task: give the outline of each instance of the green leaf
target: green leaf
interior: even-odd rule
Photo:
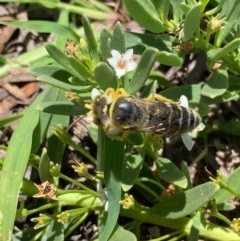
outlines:
[[[90,50],[90,54],[91,52],[95,64],[97,64],[99,61],[98,49],[97,44],[92,27],[91,26],[87,17],[86,17],[84,13],[82,16],[82,22],[84,30],[88,44]]]
[[[34,240],[35,236],[41,235],[42,230],[40,229],[35,230],[34,228],[27,228],[29,229],[24,229],[24,231],[21,231],[17,233],[13,234],[12,240],[10,241],[20,241],[24,240],[25,237],[28,237],[29,240]]]
[[[70,116],[68,115],[52,115],[51,121],[49,124],[49,129],[48,127],[46,138],[47,138],[48,154],[49,159],[56,165],[58,165],[59,169],[61,169],[61,165],[62,163],[64,151],[66,146],[57,136],[53,134],[52,127],[56,125],[60,125],[65,129],[69,127]],[[63,91],[57,89],[56,92],[54,96],[56,100],[58,102],[66,100],[66,98]],[[54,179],[54,183],[57,187],[58,185],[59,177],[55,177]]]
[[[37,188],[32,181],[29,180],[25,178],[23,178],[20,191],[20,194],[30,196],[32,196],[39,192]]]
[[[202,214],[199,210],[192,218],[192,224],[190,232],[187,238],[188,241],[198,241],[199,239],[199,231],[201,227],[201,224]]]
[[[64,235],[64,227],[62,223],[57,221],[57,218],[53,218],[48,226],[44,230],[42,237],[42,240],[55,241],[63,241],[65,240]]]
[[[240,167],[239,167],[232,172],[231,172],[226,181],[230,188],[231,188],[237,193],[239,193],[240,187]],[[234,194],[231,193],[225,189],[221,189],[217,191],[217,192],[214,196],[214,198],[216,202],[216,204],[223,203],[234,197]]]
[[[217,210],[227,211],[231,211],[237,208],[232,204],[227,201],[228,202],[220,203],[219,203],[215,206],[217,206]]]
[[[227,91],[228,87],[228,74],[226,70],[222,69],[219,69],[215,71],[210,78],[203,87],[201,91],[201,94],[210,98],[213,99],[224,94]]]
[[[223,125],[221,126],[220,130],[232,135],[240,136],[240,122],[238,121],[231,120],[229,121]]]
[[[111,47],[112,35],[111,33],[105,26],[101,32],[100,37],[100,42],[103,58],[104,62],[105,61],[111,56],[111,49],[110,45]]]
[[[45,46],[47,51],[55,61],[68,70],[73,76],[77,77],[81,80],[85,80],[71,65],[68,60],[68,59],[57,47],[52,44],[46,44]]]
[[[66,115],[70,116],[79,115],[87,115],[85,114],[89,111],[83,106],[79,106],[69,101],[53,101],[51,102],[44,102],[40,104],[37,106],[37,110],[47,113],[55,114],[60,115]],[[89,96],[90,98],[90,93]]]
[[[178,167],[169,160],[165,158],[159,157],[158,158],[156,161],[157,171],[159,176],[164,180],[169,183],[171,183],[183,188],[186,188],[188,184],[187,178],[184,175],[178,168]]]
[[[206,7],[210,0],[200,0],[201,4],[201,15],[203,13]]]
[[[0,22],[0,24],[21,28],[25,29],[34,30],[38,32],[49,33],[54,33],[59,35],[64,36],[65,39],[70,39],[76,42],[78,42],[80,37],[72,28],[62,25],[58,23],[47,21],[43,21],[37,20],[39,21],[35,21],[19,22],[21,21],[13,22]]]
[[[222,58],[228,54],[239,48],[240,42],[240,38],[236,38],[228,44],[223,47],[224,48],[212,49],[207,52],[207,56],[210,62],[214,62]]]
[[[198,28],[199,26],[200,21],[201,7],[201,3],[199,2],[193,7],[191,9],[187,14],[185,19],[184,26],[184,31],[183,29],[184,34],[183,41],[185,42],[191,39]]]
[[[100,138],[98,143],[102,143],[97,147],[102,149],[100,150],[101,154],[101,160],[104,161],[104,177],[107,193],[109,205],[108,212],[104,214],[108,216],[102,233],[99,234],[99,241],[108,240],[113,231],[114,228],[117,222],[120,210],[120,205],[119,201],[121,200],[121,189],[122,171],[124,159],[124,153],[125,141],[118,141],[109,139],[99,127],[101,133],[99,138]],[[100,158],[98,155],[98,160]]]
[[[147,83],[145,88],[144,86],[144,88],[141,92],[141,96],[142,98],[146,98],[151,94],[155,94],[156,92],[157,86],[158,88],[158,84],[157,80],[153,80],[155,81],[150,81],[148,85]]]
[[[197,85],[182,86],[172,87],[167,89],[159,93],[162,95],[166,97],[174,100],[179,99],[181,95],[185,95],[190,101],[188,102],[199,103],[201,102],[205,104],[206,105],[208,105],[226,102],[236,99],[240,98],[240,95],[238,94],[231,95],[227,97],[224,95],[217,97],[214,99],[209,98],[201,95],[201,85],[199,84]],[[200,108],[200,112],[201,114],[202,110]],[[203,113],[207,111],[203,110],[203,112]],[[201,106],[201,105],[198,106],[201,108]]]
[[[152,2],[160,18],[163,22],[167,22],[168,21],[168,17],[170,5],[170,0],[152,0]]]
[[[38,124],[34,130],[33,135],[34,142],[32,144],[31,153],[37,153],[37,151],[38,151],[46,136],[47,130],[49,128],[49,124],[51,120],[52,116],[52,115],[46,113],[40,112],[39,115],[39,120]],[[48,86],[46,89],[46,93],[44,98],[42,101],[42,102],[55,100],[56,98],[56,91],[57,89],[51,86]],[[36,108],[37,110],[37,107]]]
[[[69,62],[74,69],[75,70],[82,76],[86,78],[93,78],[94,76],[92,72],[78,60],[76,58],[71,56],[72,57],[67,57],[69,61]]]
[[[47,153],[47,149],[45,148],[43,148],[42,153],[40,158],[39,167],[39,176],[42,183],[46,181],[48,181],[53,184],[53,177],[50,172],[50,160]]]
[[[41,75],[37,77],[37,80],[51,85],[66,91],[71,92],[78,92],[78,93],[90,91],[92,88],[92,86],[77,86],[65,83],[62,82],[57,79],[53,78],[53,77],[45,75]]]
[[[170,0],[171,5],[172,7],[173,15],[173,19],[174,23],[178,23],[182,14],[181,7],[182,0]]]
[[[116,50],[121,53],[125,53],[125,41],[122,28],[120,22],[117,22],[117,23],[114,28],[113,35],[111,43],[111,49],[114,50],[112,49]]]
[[[33,132],[38,123],[39,119],[39,115],[35,108],[41,102],[43,98],[46,93],[46,91],[39,95],[38,97],[25,112],[24,116],[18,126],[15,130],[10,140],[6,156],[3,165],[1,178],[0,195],[2,197],[9,197],[7,198],[1,198],[0,201],[1,224],[0,235],[2,240],[11,240],[12,233],[16,212],[18,196],[23,177],[26,169],[31,149],[32,143],[32,138]]]
[[[1,128],[10,123],[21,118],[22,118],[23,114],[24,113],[20,113],[20,114],[9,116],[11,117],[1,119],[0,122],[0,128]]]
[[[181,9],[184,15],[187,15],[191,8],[187,3],[182,2],[181,5]]]
[[[123,168],[122,184],[122,188],[124,192],[126,192],[130,190],[135,183],[136,179],[137,179],[142,168],[143,162],[145,156],[144,149],[142,149],[139,154],[134,155],[130,155],[130,154],[125,157]]]
[[[210,182],[208,182],[203,184],[186,191],[183,193],[179,193],[175,195],[165,199],[154,207],[152,211],[158,215],[162,217],[170,219],[174,219],[182,217],[189,215],[200,208],[208,202],[213,196],[217,191],[220,187],[214,183]]]
[[[124,241],[122,240],[129,241],[137,241],[136,237],[133,233],[129,231],[124,229],[122,226],[116,225],[116,227],[112,235],[109,240],[110,241]]]
[[[129,84],[127,91],[129,94],[133,94],[137,92],[144,84],[145,83],[154,64],[158,51],[154,48],[149,48],[145,50],[134,74],[132,79]]]
[[[105,91],[106,89],[111,87],[115,89],[117,88],[117,82],[116,75],[112,69],[112,68],[109,67],[109,65],[103,62],[101,62],[97,64],[94,70],[95,78],[96,82],[97,82],[101,89]]]
[[[184,161],[182,161],[181,164],[181,170],[186,178],[187,180],[188,185],[187,185],[186,189],[191,189],[192,187],[192,185],[189,171],[187,163]]]
[[[193,109],[197,108],[199,113],[201,117],[206,116],[210,111],[211,110],[209,106],[202,102],[189,101],[189,106],[192,110]]]
[[[237,0],[233,0],[231,1],[224,1],[224,3],[221,9],[221,11],[219,15],[219,19],[225,18],[224,20],[226,23],[222,29],[217,33],[216,40],[216,46],[219,47],[220,47],[222,43],[230,33],[233,28],[237,23],[239,26],[239,18],[240,6],[240,2]]]
[[[184,59],[184,57],[179,57],[176,53],[172,53],[167,51],[160,51],[157,56],[157,61],[158,61],[162,64],[169,66],[182,66]]]
[[[134,0],[128,1],[130,0],[125,0],[123,1],[127,10],[133,18],[136,21],[145,28],[150,31],[156,33],[160,33],[166,30],[162,22],[158,17],[158,14],[155,9],[152,3],[148,0]]]
[[[68,71],[61,67],[57,66],[43,65],[45,66],[39,66],[31,68],[29,72],[34,76],[37,77],[41,75],[45,75],[50,76],[54,78],[63,81],[61,82],[69,83],[68,80],[72,75]]]
[[[142,54],[148,46],[149,47],[153,47],[159,50],[159,51],[163,51],[172,52],[173,43],[175,42],[177,43],[179,42],[176,38],[169,35],[164,34],[158,35],[157,36],[153,34],[144,34],[129,32],[124,32],[125,39],[126,49],[132,48],[134,49],[134,53],[137,54],[142,55]]]
[[[87,132],[90,137],[95,144],[97,145],[98,143],[98,126],[94,125],[93,125],[89,124],[91,125],[86,125]]]

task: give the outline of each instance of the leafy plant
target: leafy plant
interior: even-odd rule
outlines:
[[[54,32],[65,31],[74,41],[69,40],[63,51],[53,44],[45,45],[47,52],[52,58],[52,65],[33,67],[30,71],[38,80],[50,85],[25,112],[21,123],[12,135],[3,164],[0,191],[0,198],[1,236],[5,240],[11,240],[11,232],[15,218],[25,217],[52,208],[52,215],[45,213],[31,220],[38,223],[34,229],[29,229],[15,235],[13,240],[22,239],[28,234],[29,240],[48,239],[52,236],[57,240],[63,240],[95,210],[99,210],[99,240],[139,240],[141,223],[151,223],[176,230],[158,239],[162,240],[179,239],[186,236],[189,240],[196,240],[201,237],[211,240],[239,240],[239,218],[230,220],[219,211],[236,208],[227,201],[234,197],[239,198],[239,167],[226,180],[219,174],[209,182],[192,187],[186,163],[182,162],[181,170],[169,160],[160,156],[157,152],[161,139],[150,141],[144,133],[133,133],[123,141],[109,139],[101,127],[89,129],[90,136],[97,136],[98,146],[96,158],[74,143],[65,130],[69,123],[69,116],[88,114],[83,103],[90,102],[92,89],[97,88],[102,92],[109,88],[123,87],[127,93],[134,95],[140,90],[146,96],[157,91],[156,77],[152,71],[155,61],[171,66],[181,66],[186,56],[192,53],[205,52],[207,57],[206,66],[213,73],[205,84],[196,84],[185,86],[170,86],[165,80],[161,82],[165,88],[160,94],[168,98],[179,99],[182,94],[188,97],[193,107],[198,107],[200,115],[205,116],[209,110],[208,105],[225,102],[239,98],[239,42],[238,33],[239,25],[238,14],[240,6],[239,1],[194,1],[124,0],[125,7],[131,16],[150,33],[140,34],[123,31],[120,23],[116,24],[112,32],[105,28],[101,31],[98,41],[86,16],[82,17],[85,39],[80,37],[70,28],[62,26]],[[60,172],[61,161],[66,143],[96,166],[96,177],[90,174],[85,164],[77,162],[73,167],[78,174],[86,177],[96,184],[97,192]],[[132,72],[126,73],[118,79],[115,72],[107,63],[113,49],[122,54],[132,48],[135,54],[141,55],[137,68]],[[23,201],[16,212],[17,200],[19,189],[21,194],[47,197],[54,200],[34,210],[25,210]],[[22,177],[28,162],[38,171],[42,184],[37,186]],[[82,190],[63,190],[58,186],[60,178],[67,180]],[[146,156],[151,157],[156,164],[158,175],[154,175],[144,161]],[[206,220],[206,214],[226,222],[227,228]],[[161,179],[174,186],[174,194],[170,195],[160,181]],[[122,227],[117,223],[119,215],[133,219]],[[48,148],[43,150],[39,157],[36,153],[44,139],[47,139]],[[59,6],[60,1],[42,1],[43,6],[52,7]],[[207,134],[214,129],[207,127],[202,134],[207,145]],[[147,205],[138,201],[136,193],[144,197]],[[226,124],[222,130],[231,134],[231,127]],[[21,23],[8,23],[16,26],[21,27]],[[238,122],[231,122],[232,126],[239,126]],[[205,28],[202,22],[206,23]]]

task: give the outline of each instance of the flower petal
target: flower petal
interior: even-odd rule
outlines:
[[[111,66],[115,69],[117,67],[118,61],[118,60],[112,57],[113,58],[108,58],[107,60]]]
[[[120,78],[126,74],[127,70],[125,69],[121,69],[117,68],[119,69],[115,69],[117,77]]]
[[[116,59],[117,60],[121,59],[122,57],[122,55],[116,50],[111,50],[111,53],[112,57]]]
[[[131,71],[135,69],[137,65],[137,63],[133,61],[130,61],[127,66],[128,71]]]
[[[123,59],[126,60],[130,60],[132,57],[133,53],[133,49],[128,49],[123,55]]]

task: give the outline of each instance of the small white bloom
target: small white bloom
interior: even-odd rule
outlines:
[[[133,53],[133,49],[128,49],[125,54],[121,54],[116,50],[112,50],[111,53],[112,57],[107,59],[109,63],[114,69],[118,78],[120,78],[126,74],[126,73],[135,69],[137,65],[137,63],[133,61],[132,57]]]

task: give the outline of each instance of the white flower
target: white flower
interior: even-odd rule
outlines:
[[[112,57],[107,59],[109,63],[114,69],[118,78],[119,78],[125,75],[126,73],[135,69],[137,65],[137,63],[133,61],[132,57],[133,53],[133,49],[128,49],[125,54],[121,54],[116,50],[112,50],[111,53]]]

